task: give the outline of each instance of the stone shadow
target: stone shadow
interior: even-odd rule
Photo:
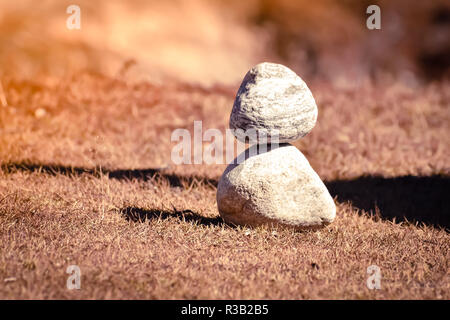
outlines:
[[[210,218],[202,216],[196,213],[191,210],[182,210],[182,211],[174,209],[174,211],[169,211],[152,209],[148,210],[140,208],[134,207],[127,207],[120,210],[120,213],[124,216],[126,220],[136,222],[144,222],[148,220],[157,219],[167,219],[171,217],[178,218],[180,221],[193,222],[200,225],[207,226],[219,226],[226,225],[220,217]]]
[[[350,180],[337,180],[324,183],[333,197],[337,196],[338,201],[343,202],[349,201],[356,207],[375,214],[377,207],[379,210],[379,214],[382,219],[392,220],[395,217],[397,222],[401,221],[420,222],[437,227],[450,228],[450,177],[436,175],[423,177],[413,176],[405,176],[390,178],[385,178],[377,176],[366,176]]]
[[[380,218],[388,220],[418,222],[437,227],[450,228],[450,177],[438,175],[431,176],[404,176],[389,178],[378,176],[365,176],[349,180],[337,180],[325,182],[326,186],[333,197],[337,197],[338,202],[351,202],[353,206],[368,212],[375,213],[377,207]],[[46,164],[10,163],[1,165],[1,169],[6,172],[22,171],[39,172],[54,175],[61,174],[69,176],[74,175],[89,174],[95,176],[107,175],[110,179],[129,180],[136,179],[146,181],[154,178],[167,180],[171,187],[182,187],[184,182],[189,184],[196,181],[201,181],[215,188],[218,184],[218,180],[197,176],[188,176],[166,173],[161,169],[155,168],[128,170],[129,169],[111,170],[100,168],[87,168]],[[131,215],[166,218],[170,216],[176,216],[190,222],[194,220],[206,225],[223,223],[221,218],[205,218],[190,210],[176,211],[145,210],[137,208],[125,208],[124,211]],[[281,143],[280,147],[287,146]]]

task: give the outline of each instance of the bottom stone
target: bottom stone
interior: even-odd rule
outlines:
[[[217,201],[219,213],[226,222],[238,225],[256,226],[261,225],[278,225],[299,228],[317,228],[330,223],[334,220],[336,213],[336,208],[332,198],[322,181],[301,152],[295,147],[289,144],[283,144],[273,147],[264,152],[256,152],[259,146],[255,145],[246,150],[245,154],[241,155],[236,159],[246,159],[241,163],[236,164],[236,160],[226,168],[218,184]]]

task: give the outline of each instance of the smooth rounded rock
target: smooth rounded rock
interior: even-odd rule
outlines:
[[[265,62],[257,65],[250,70],[246,75],[237,93],[230,118],[229,125],[237,139],[243,142],[256,143],[265,142],[260,137],[270,142],[276,137],[280,143],[291,142],[304,136],[310,132],[316,124],[318,112],[316,104],[311,92],[304,81],[291,69],[279,64]],[[246,131],[251,133],[246,138]],[[255,129],[260,136],[254,134]]]
[[[278,147],[269,147],[267,152],[261,152],[255,155],[255,149],[259,145],[254,145],[245,151],[245,160],[238,165],[235,161],[227,167],[218,184],[217,201],[219,213],[226,222],[238,225],[256,226],[263,225],[278,225],[299,228],[317,228],[330,223],[334,220],[336,213],[336,208],[333,200],[327,189],[302,153],[295,147],[289,144],[282,144]]]

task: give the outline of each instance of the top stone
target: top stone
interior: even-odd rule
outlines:
[[[252,144],[266,142],[291,142],[304,136],[312,130],[316,123],[318,111],[316,104],[311,92],[304,81],[293,71],[283,65],[265,62],[254,66],[246,75],[237,93],[230,118],[230,127],[238,140]]]

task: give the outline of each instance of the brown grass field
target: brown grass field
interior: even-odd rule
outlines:
[[[193,129],[193,120],[203,120],[203,128],[226,129],[238,82],[233,80],[243,76],[257,55],[244,62],[228,83],[196,81],[209,79],[202,69],[192,75],[188,69],[179,80],[172,75],[152,81],[138,77],[127,66],[113,73],[84,66],[80,71],[69,63],[63,73],[45,67],[47,63],[29,50],[22,55],[0,54],[0,60],[6,69],[14,63],[26,67],[23,61],[33,61],[43,68],[3,72],[0,77],[0,299],[450,299],[450,131],[450,81],[443,79],[408,86],[391,79],[381,83],[368,81],[357,87],[310,76],[308,84],[317,102],[319,113],[317,125],[309,135],[295,143],[325,183],[337,203],[337,217],[333,223],[317,232],[228,226],[219,217],[215,200],[217,182],[226,165],[174,165],[171,160],[171,132],[178,128]],[[77,264],[81,270],[81,290],[68,290],[66,267]],[[366,284],[370,264],[381,268],[381,290],[369,290]],[[59,46],[47,49],[59,59],[64,51]],[[7,42],[8,34],[0,23],[0,38]]]

